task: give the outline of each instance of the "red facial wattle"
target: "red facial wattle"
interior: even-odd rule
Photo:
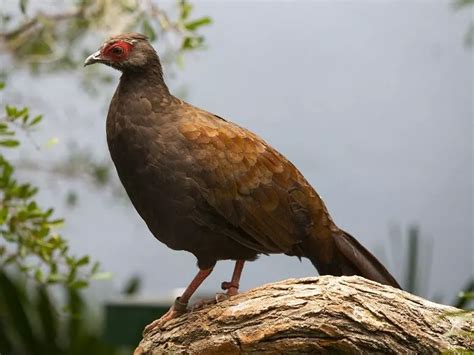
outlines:
[[[118,41],[110,44],[101,51],[101,56],[106,59],[111,60],[115,62],[120,62],[127,59],[132,48],[132,44],[124,41]]]

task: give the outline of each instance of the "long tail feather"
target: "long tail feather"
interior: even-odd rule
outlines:
[[[347,232],[341,231],[341,233],[333,236],[335,247],[333,258],[329,263],[322,263],[318,257],[318,252],[316,243],[308,243],[305,248],[305,256],[308,257],[321,275],[327,274],[336,276],[349,275],[358,275],[377,282],[397,288],[401,288],[397,281],[375,257],[353,237]]]

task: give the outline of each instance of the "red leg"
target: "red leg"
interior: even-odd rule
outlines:
[[[220,285],[223,290],[227,290],[227,295],[232,296],[238,294],[239,285],[240,279],[245,261],[243,260],[237,260],[234,269],[231,281],[229,282],[224,282]]]
[[[196,290],[213,270],[212,268],[208,269],[200,270],[183,293],[181,296],[176,299],[172,307],[159,319],[154,321],[145,327],[143,334],[147,334],[154,329],[164,324],[170,320],[186,312],[189,300],[193,294]]]
[[[178,298],[180,303],[184,303],[186,304],[190,301],[189,300],[196,290],[209,275],[212,272],[213,268],[209,268],[209,269],[200,270],[198,273],[180,297]]]

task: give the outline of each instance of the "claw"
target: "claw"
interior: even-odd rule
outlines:
[[[178,317],[187,312],[187,303],[183,303],[179,301],[179,296],[172,306],[163,316],[149,324],[145,328],[143,332],[143,337],[148,334],[152,331],[158,328],[162,328],[167,322],[173,319]]]
[[[234,282],[227,282],[225,281],[221,283],[221,287],[223,290],[227,290],[226,294],[229,296],[234,296],[238,294],[239,284]]]

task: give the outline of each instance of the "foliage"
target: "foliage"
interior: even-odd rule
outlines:
[[[119,33],[129,31],[141,32],[148,36],[151,41],[159,40],[170,44],[174,49],[173,57],[178,57],[186,51],[202,48],[204,44],[204,37],[198,33],[202,27],[211,23],[211,19],[207,16],[196,18],[192,16],[193,6],[186,0],[179,1],[177,14],[173,19],[159,6],[153,0],[83,0],[75,1],[73,7],[70,1],[66,3],[66,8],[54,11],[46,4],[32,6],[28,0],[19,1],[19,7],[4,8],[0,13],[0,40],[4,41],[6,48],[13,57],[18,66],[28,65],[35,71],[43,69],[49,70],[70,69],[82,64],[86,53],[92,53],[92,48],[87,47],[92,41],[87,41],[89,34],[96,32]]]
[[[96,320],[89,312],[81,295],[74,289],[63,287],[62,289],[70,308],[68,313],[59,313],[56,306],[57,301],[51,294],[44,285],[37,284],[32,287],[27,287],[24,279],[20,277],[13,278],[4,271],[0,270],[0,325],[0,354],[33,354],[37,355],[82,354],[107,355],[118,354],[118,349],[104,343],[101,339]]]
[[[454,304],[455,307],[467,310],[470,303],[474,303],[474,278],[470,280],[459,294],[458,300]]]
[[[64,221],[54,217],[52,208],[44,208],[35,200],[38,189],[30,183],[20,182],[15,178],[15,168],[5,154],[5,149],[15,149],[21,145],[15,130],[21,130],[28,135],[43,120],[41,115],[31,116],[27,107],[20,108],[6,104],[4,117],[0,117],[0,264],[2,269],[14,266],[27,275],[34,278],[37,282],[49,284],[62,283],[72,288],[81,288],[87,286],[89,278],[102,276],[98,271],[99,266],[96,262],[91,268],[87,267],[90,261],[88,256],[77,257],[70,253],[66,242],[56,230]]]
[[[458,10],[464,9],[468,9],[471,13],[471,20],[472,18],[472,8],[474,5],[474,0],[455,0],[453,4],[454,4],[454,8]],[[474,44],[474,22],[471,21],[471,22],[465,34],[464,38],[464,42],[467,47],[472,47]]]

